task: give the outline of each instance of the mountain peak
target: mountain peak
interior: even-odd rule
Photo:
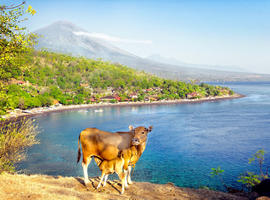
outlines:
[[[83,56],[96,59],[99,58],[103,58],[104,60],[115,61],[126,59],[126,57],[134,57],[133,55],[112,45],[112,44],[106,42],[89,36],[87,31],[68,21],[57,21],[45,27],[35,31],[39,35],[43,35],[39,39],[38,43],[36,47],[38,49],[45,48],[52,51],[63,53],[71,53],[76,56]]]
[[[67,25],[67,26],[71,25],[75,26],[72,22],[64,20],[58,20],[60,21],[56,21],[52,24],[63,25]]]
[[[86,31],[84,30],[71,22],[67,21],[60,20],[62,21],[57,21],[41,29],[36,31],[36,32],[40,32],[40,30],[58,30],[71,32],[78,31]]]

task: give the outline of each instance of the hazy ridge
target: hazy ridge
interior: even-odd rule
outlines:
[[[39,35],[43,35],[39,39],[36,49],[42,49],[44,48],[51,51],[69,54],[76,56],[82,56],[95,59],[101,58],[104,60],[126,65],[133,68],[155,74],[164,78],[168,78],[173,79],[187,81],[191,80],[206,81],[263,81],[270,80],[270,75],[259,74],[240,72],[223,71],[207,69],[200,69],[186,64],[178,65],[166,64],[137,56],[99,39],[87,35],[88,32],[81,28],[69,22],[59,21],[48,26],[35,31]]]

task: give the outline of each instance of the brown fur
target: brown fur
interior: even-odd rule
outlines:
[[[122,187],[121,195],[122,193],[123,195],[125,188],[125,184],[127,173],[128,167],[131,161],[132,162],[136,162],[140,158],[137,156],[141,155],[142,151],[141,153],[138,152],[138,148],[137,147],[141,145],[135,146],[133,145],[129,148],[121,151],[121,152],[120,156],[115,159],[109,161],[105,160],[103,160],[103,161],[96,157],[94,159],[101,171],[102,172],[99,184],[98,184],[97,188],[100,186],[104,178],[104,176],[111,174],[116,173],[121,181]],[[106,179],[105,177],[104,184],[105,185],[106,183]]]
[[[98,185],[98,187],[100,186],[105,175],[109,176],[107,175],[111,174],[116,173],[121,181],[122,187],[122,192],[121,190],[122,195],[124,192],[125,184],[126,174],[123,169],[123,168],[125,161],[123,157],[123,154],[121,154],[121,156],[109,161],[105,160],[101,161],[97,161],[100,159],[96,158],[95,157],[95,161],[100,164],[98,164],[98,165],[102,173],[101,176],[100,181]],[[106,183],[106,178],[104,181],[104,186]]]
[[[151,128],[146,130],[147,133],[141,134],[143,135],[140,137],[137,135],[136,137],[139,137],[138,139],[141,141],[139,145],[131,145],[131,147],[127,149],[125,149],[121,151],[121,155],[115,159],[110,161],[104,160],[103,161],[98,158],[95,158],[95,161],[99,167],[102,172],[102,173],[99,185],[99,187],[103,179],[104,175],[112,174],[113,172],[117,173],[122,183],[122,192],[120,193],[124,193],[125,183],[127,177],[128,179],[129,184],[131,184],[131,177],[130,172],[128,169],[129,166],[135,166],[135,165],[139,159],[145,149],[147,137],[147,134],[149,132],[152,130],[152,126]],[[120,134],[123,132],[117,132]]]
[[[138,161],[143,152],[144,152],[146,145],[148,133],[151,132],[153,127],[151,125],[148,129],[146,128],[143,130],[141,130],[141,134],[137,134],[137,136],[135,132],[134,138],[137,138],[140,142],[140,144],[138,145],[131,145],[131,146],[128,150],[127,148],[127,152],[124,153],[125,164],[124,165],[124,169],[127,170],[128,166],[135,165]],[[133,127],[130,127],[131,131]],[[121,135],[121,132],[117,132],[120,133]]]
[[[145,142],[147,139],[147,132],[152,130],[144,127],[138,127],[128,132],[117,132],[115,133],[107,132],[94,128],[88,128],[82,131],[79,136],[78,143],[78,157],[77,162],[79,162],[81,156],[80,149],[80,141],[82,146],[83,159],[83,163],[87,164],[87,159],[93,156],[95,156],[103,160],[112,160],[116,158],[122,150],[127,149],[132,146],[132,138],[137,138],[141,142]]]

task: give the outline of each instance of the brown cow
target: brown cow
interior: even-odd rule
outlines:
[[[125,161],[124,168],[126,171],[128,168],[127,177],[126,175],[127,180],[126,187],[128,182],[128,184],[132,184],[131,178],[131,174],[132,166],[135,167],[135,165],[138,161],[145,149],[147,140],[148,133],[151,132],[153,127],[151,126],[147,129],[145,129],[145,130],[140,137],[140,142],[139,144],[135,146],[133,145],[130,147],[128,152],[125,152],[124,157]],[[132,126],[129,126],[130,131],[134,130]],[[120,131],[119,133],[121,133]]]
[[[147,133],[151,131],[153,127],[146,128],[141,126],[136,128],[130,127],[131,131],[127,132],[119,132],[113,133],[100,130],[96,128],[87,128],[80,133],[78,141],[78,153],[77,162],[79,162],[81,156],[80,145],[81,141],[83,157],[82,165],[84,173],[84,180],[85,184],[89,183],[87,168],[91,161],[91,157],[96,157],[100,159],[109,161],[117,158],[121,151],[129,148],[133,145],[138,145],[146,142],[147,138]]]

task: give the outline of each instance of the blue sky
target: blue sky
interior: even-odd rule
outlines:
[[[145,57],[153,54],[157,54],[167,57],[172,57],[184,62],[199,64],[224,65],[238,66],[254,72],[266,73],[270,73],[270,0],[264,0],[187,0],[179,1],[137,0],[68,0],[63,1],[57,0],[28,0],[26,4],[30,4],[37,12],[36,16],[31,17],[27,24],[30,30],[35,30],[59,20],[64,20],[69,21],[83,28],[96,36],[105,38],[113,44],[139,56]],[[21,2],[4,0],[4,2]]]

